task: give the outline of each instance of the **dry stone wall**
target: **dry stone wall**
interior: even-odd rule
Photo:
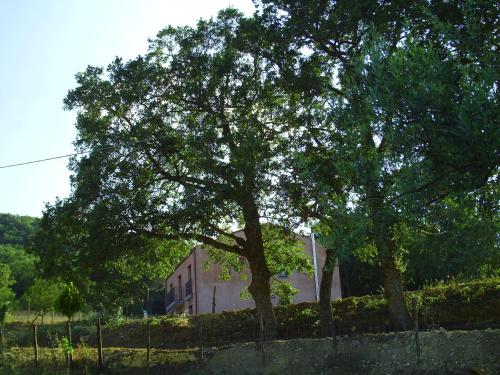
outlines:
[[[264,344],[264,359],[260,344],[238,344],[224,349],[209,351],[208,368],[218,374],[285,374],[289,375],[318,374],[428,374],[432,373],[449,374],[500,374],[500,330],[487,329],[482,331],[449,331],[441,330],[420,333],[419,340],[421,351],[420,360],[417,364],[416,344],[414,332],[408,332],[341,337],[337,339],[337,354],[335,355],[331,339],[304,339],[268,342]]]

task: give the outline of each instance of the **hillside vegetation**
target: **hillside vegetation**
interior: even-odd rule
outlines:
[[[406,297],[410,306],[413,299],[417,301],[419,319],[421,329],[434,329],[442,327],[446,329],[470,329],[492,327],[500,327],[500,279],[494,279],[464,283],[441,284],[416,292],[407,292]],[[254,309],[244,310],[194,316],[176,315],[160,317],[151,319],[151,340],[153,348],[176,348],[195,347],[200,344],[200,328],[204,345],[218,345],[259,340],[259,320]],[[339,336],[367,333],[389,332],[393,330],[388,315],[386,302],[381,295],[353,297],[332,301],[336,331]],[[301,303],[292,305],[275,307],[274,311],[278,322],[278,338],[290,339],[291,338],[319,337],[318,303]],[[145,348],[147,320],[137,320],[118,324],[106,324],[103,331],[103,346],[108,347],[126,347]],[[31,346],[31,326],[25,323],[8,323],[5,329],[9,346]],[[92,322],[81,322],[75,324],[73,331],[73,340],[91,346],[95,345],[95,327]],[[40,327],[40,346],[53,346],[49,338],[59,337],[65,334],[64,323]]]

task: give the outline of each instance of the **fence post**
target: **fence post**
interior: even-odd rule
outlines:
[[[331,324],[331,328],[332,342],[334,356],[336,357],[338,353],[338,345],[337,341],[335,325],[335,321],[332,316]]]
[[[149,370],[150,364],[150,359],[151,341],[151,321],[149,318],[147,321],[147,325],[146,329],[147,333],[147,345],[146,350],[147,348],[146,357],[147,367]]]
[[[421,367],[420,366],[420,357],[421,355],[420,351],[419,334],[419,327],[418,312],[417,301],[415,297],[414,297],[412,301],[413,313],[414,318],[415,334],[416,353],[417,359],[417,368]]]
[[[100,317],[97,321],[97,345],[98,363],[98,367],[101,371],[104,367],[103,355],[102,340],[102,334]]]
[[[212,307],[212,313],[215,313],[216,307],[216,285],[214,285],[213,290]]]
[[[5,362],[5,356],[6,358],[5,349],[5,344],[3,332],[3,324],[0,324],[0,351],[2,355],[2,359],[4,364]]]
[[[264,343],[264,331],[263,318],[261,313],[259,314],[260,338],[260,346],[262,357],[262,364],[264,368],[266,364],[265,352]]]
[[[199,329],[200,353],[201,359],[204,360],[204,351],[203,334],[203,322],[200,318],[199,323]]]
[[[68,319],[67,324],[67,332],[69,345],[72,347],[72,338],[71,323],[71,319]],[[72,366],[73,358],[71,353],[69,353],[68,356],[68,366],[70,367]]]
[[[35,368],[38,368],[39,366],[38,346],[37,333],[37,328],[35,323],[33,323],[32,328],[33,337],[34,355],[34,360]]]

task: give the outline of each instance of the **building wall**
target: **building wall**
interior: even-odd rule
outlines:
[[[214,287],[216,288],[215,297],[215,312],[227,311],[255,307],[253,299],[243,300],[239,297],[241,290],[250,284],[251,276],[248,271],[244,280],[239,274],[233,273],[230,281],[219,281],[220,266],[216,264],[210,264],[209,271],[205,270],[205,265],[208,253],[201,245],[197,245],[190,254],[166,280],[166,294],[170,289],[170,285],[177,286],[180,274],[183,288],[188,279],[189,267],[190,265],[193,282],[193,294],[191,298],[176,307],[174,312],[199,314],[212,312],[212,306]],[[316,301],[316,288],[314,274],[310,277],[303,272],[296,272],[283,280],[289,280],[299,292],[294,299],[294,303]],[[317,265],[318,275],[318,289],[322,274],[322,270],[326,256],[325,249],[316,242]],[[340,279],[338,264],[334,272],[331,299],[341,298]],[[313,253],[311,237],[298,237],[304,244],[304,250],[311,259],[311,265],[313,262]],[[272,301],[274,305],[278,304],[278,299],[273,296]]]

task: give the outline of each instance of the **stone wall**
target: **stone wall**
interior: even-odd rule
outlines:
[[[397,374],[437,373],[442,374],[500,374],[500,330],[468,331],[448,331],[441,329],[436,331],[420,332],[419,339],[421,351],[420,361],[418,365],[414,332],[410,332],[342,337],[337,339],[337,353],[335,355],[331,339],[304,339],[268,342],[264,344],[264,362],[260,345],[254,343],[240,344],[223,349],[209,349],[207,367],[218,374],[285,374],[289,375],[302,374]]]

